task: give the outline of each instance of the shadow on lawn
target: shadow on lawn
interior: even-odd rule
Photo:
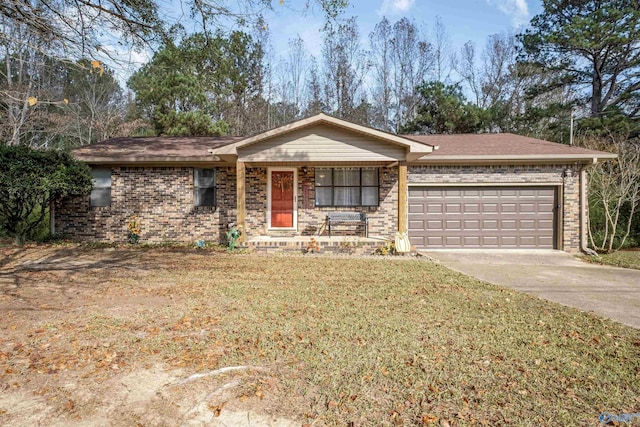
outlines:
[[[147,251],[142,249],[98,248],[88,248],[83,246],[58,248],[46,247],[5,248],[0,251],[0,295],[17,298],[24,301],[32,300],[50,293],[53,299],[60,296],[54,294],[75,294],[93,290],[112,279],[110,272],[129,268],[133,273],[158,268],[169,254],[162,257],[143,257]],[[42,295],[30,295],[35,288],[43,290]],[[19,309],[9,305],[9,309]]]

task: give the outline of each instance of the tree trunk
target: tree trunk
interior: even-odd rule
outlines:
[[[591,114],[590,112],[591,117],[600,117],[602,113],[602,107],[601,103],[602,99],[602,62],[600,58],[596,56],[593,61],[594,69],[592,80]]]

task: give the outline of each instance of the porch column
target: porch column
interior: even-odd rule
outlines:
[[[236,221],[242,232],[242,234],[239,239],[240,242],[244,242],[246,235],[246,206],[245,183],[245,162],[237,160],[236,164],[237,192],[237,216]]]
[[[408,201],[407,199],[408,195],[407,172],[407,166],[406,162],[400,162],[398,166],[398,232],[408,232]]]

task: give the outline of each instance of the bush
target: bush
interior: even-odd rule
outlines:
[[[45,237],[48,233],[46,226],[50,204],[65,197],[75,197],[89,194],[92,188],[92,181],[89,168],[84,164],[77,161],[68,153],[50,150],[37,150],[23,146],[0,146],[0,226],[6,235],[15,239],[17,244],[23,244],[26,238]]]

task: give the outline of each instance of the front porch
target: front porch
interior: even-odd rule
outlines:
[[[226,164],[235,164],[236,178],[235,193],[236,223],[243,231],[242,241],[247,245],[299,247],[312,236],[322,234],[322,228],[330,214],[360,213],[367,216],[364,226],[351,231],[358,234],[369,232],[372,236],[385,236],[388,240],[398,232],[407,232],[407,163],[434,151],[431,146],[320,114],[316,116],[215,149],[209,152]],[[289,243],[275,240],[267,242],[252,239],[263,236],[276,238],[303,237],[300,242],[293,240]],[[331,249],[340,247],[340,241],[323,241],[324,246]],[[341,237],[343,247],[348,245]]]
[[[241,245],[256,252],[266,253],[297,254],[307,253],[357,255],[370,255],[374,253],[375,249],[385,244],[389,240],[379,236],[371,236],[367,237],[361,236],[303,236],[277,237],[265,235],[261,235],[250,238]]]

